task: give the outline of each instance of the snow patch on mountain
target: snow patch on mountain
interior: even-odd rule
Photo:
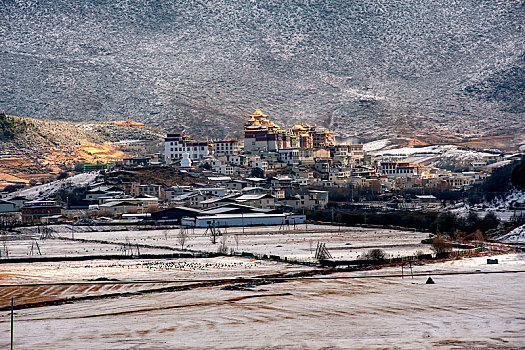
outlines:
[[[405,157],[421,155],[422,156],[439,156],[442,158],[473,159],[493,157],[493,153],[482,152],[462,149],[454,145],[432,145],[434,146],[416,147],[406,147],[374,152],[374,155],[386,157]]]
[[[32,187],[20,190],[14,193],[13,196],[23,196],[30,200],[42,199],[47,198],[51,198],[57,194],[60,190],[68,188],[68,189],[84,187],[94,182],[99,174],[99,172],[90,172],[76,175],[71,177]]]
[[[386,147],[392,143],[389,139],[380,139],[382,140],[378,140],[365,143],[363,146],[364,151],[369,152],[379,151],[380,150]]]
[[[503,242],[512,243],[525,243],[525,225],[523,225],[516,228],[508,233],[501,236],[497,238],[499,240]]]
[[[461,203],[452,208],[448,211],[460,217],[466,218],[471,212],[476,213],[478,216],[483,217],[490,212],[493,212],[501,221],[511,221],[514,216],[525,215],[525,191],[513,190],[503,197],[498,197],[491,201],[473,205],[469,205],[468,203]]]

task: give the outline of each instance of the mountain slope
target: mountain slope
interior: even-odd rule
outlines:
[[[143,0],[86,1],[46,0],[5,0],[0,3],[0,13],[3,19],[0,29],[0,64],[3,82],[0,92],[0,107],[12,114],[81,121],[119,119],[130,114],[134,119],[170,129],[180,125],[195,134],[218,136],[237,134],[241,131],[239,124],[256,106],[271,114],[278,122],[290,126],[291,118],[309,121],[336,128],[341,136],[359,135],[370,138],[391,133],[409,133],[424,130],[429,133],[451,134],[507,133],[524,126],[522,65],[525,49],[525,2],[516,0],[464,1],[347,1],[231,1],[219,0],[154,2]]]
[[[100,122],[90,123],[77,123],[8,116],[11,119],[28,126],[26,131],[12,139],[0,142],[0,183],[28,182],[32,179],[48,178],[55,176],[64,170],[71,170],[77,163],[107,162],[133,155],[136,150],[118,141],[131,139],[149,141],[154,145],[164,136],[163,132],[155,128],[142,126],[138,127],[118,125]]]

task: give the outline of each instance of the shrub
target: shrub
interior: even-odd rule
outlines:
[[[9,185],[5,186],[4,191],[8,193],[10,193],[16,191],[25,187],[25,186],[21,184],[17,185],[18,184],[12,184],[14,185]]]
[[[385,259],[385,253],[382,249],[376,248],[370,250],[361,257],[365,260],[380,261],[384,261]]]
[[[68,177],[68,173],[66,171],[62,171],[62,173],[61,171],[57,177],[57,181],[58,180],[64,179]]]
[[[438,257],[439,256],[445,255],[452,250],[452,245],[447,241],[443,235],[436,235],[433,240],[432,243],[432,248]]]
[[[485,232],[488,230],[494,229],[498,227],[500,223],[500,219],[496,216],[494,212],[490,211],[485,216],[481,221],[480,225],[481,227],[480,228]]]

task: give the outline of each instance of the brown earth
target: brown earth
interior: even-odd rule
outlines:
[[[26,122],[28,126],[28,131],[13,140],[0,142],[0,188],[13,183],[26,183],[31,179],[42,179],[55,178],[61,171],[71,171],[77,164],[88,163],[107,163],[142,153],[140,149],[129,150],[117,142],[121,140],[142,140],[153,141],[160,140],[164,134],[161,130],[145,126],[133,125],[118,125],[110,123],[76,123],[15,117]]]
[[[179,185],[180,186],[186,186],[195,183],[206,183],[211,182],[205,177],[197,177],[191,176],[185,173],[182,173],[177,169],[170,167],[162,167],[160,168],[143,168],[114,174],[114,176],[119,178],[125,182],[133,180],[132,181],[144,184],[156,184],[168,187]]]

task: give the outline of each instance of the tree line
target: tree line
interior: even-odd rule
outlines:
[[[5,111],[0,111],[0,139],[3,141],[14,139],[17,136],[26,132],[28,127],[28,125],[25,120],[18,120],[13,117],[6,115]]]

